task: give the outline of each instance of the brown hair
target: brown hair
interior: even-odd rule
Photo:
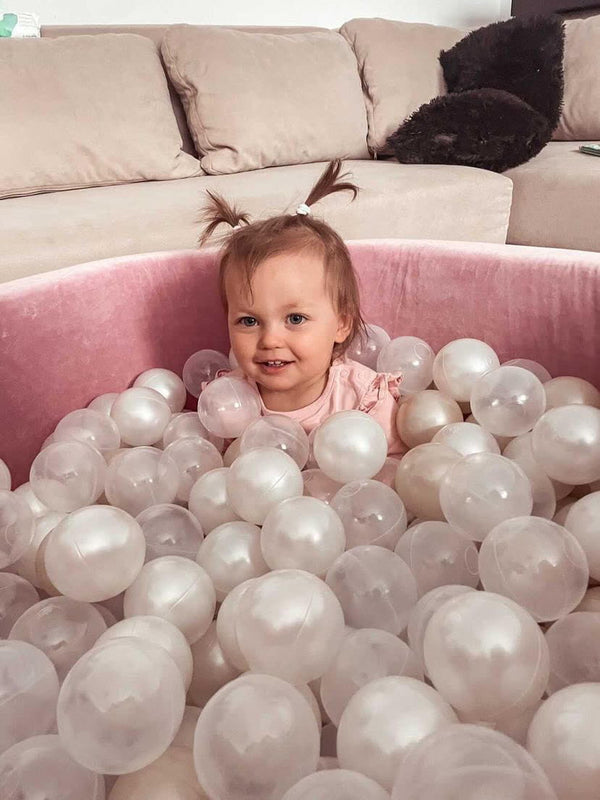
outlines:
[[[272,256],[287,252],[312,251],[323,257],[326,279],[337,313],[352,323],[349,335],[343,343],[334,345],[334,356],[342,355],[356,336],[366,334],[365,323],[361,315],[358,283],[349,252],[343,240],[331,226],[311,214],[289,213],[250,223],[248,216],[211,191],[207,191],[210,201],[203,214],[206,226],[198,242],[202,246],[222,222],[236,229],[230,232],[221,252],[219,279],[221,300],[226,309],[225,277],[228,270],[234,268],[241,272],[250,296],[252,277],[261,263]],[[351,191],[355,199],[359,187],[344,180],[346,174],[340,176],[341,159],[331,161],[310,192],[304,204],[309,207],[328,195],[342,191]]]

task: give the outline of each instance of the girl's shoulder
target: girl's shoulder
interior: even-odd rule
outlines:
[[[378,372],[363,364],[347,357],[343,356],[334,360],[330,369],[333,374],[333,380],[339,386],[355,393],[360,406],[367,405],[380,399],[386,394],[391,393],[397,401],[399,394],[399,386],[402,380],[402,372],[386,373]]]

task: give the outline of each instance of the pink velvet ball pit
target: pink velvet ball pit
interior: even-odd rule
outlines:
[[[0,285],[0,316],[3,333],[0,363],[3,384],[0,426],[0,455],[11,471],[14,488],[27,480],[30,466],[46,437],[68,412],[84,407],[99,395],[124,391],[142,373],[157,366],[181,374],[184,363],[196,350],[211,349],[227,354],[229,349],[225,317],[218,299],[216,250],[192,250],[125,256],[33,276]],[[436,351],[458,337],[484,340],[503,362],[521,357],[539,362],[554,376],[575,376],[600,384],[600,361],[589,355],[600,351],[600,329],[596,323],[600,277],[600,253],[476,243],[395,240],[366,240],[348,244],[361,283],[363,317],[384,328],[392,338],[409,333],[423,339]]]

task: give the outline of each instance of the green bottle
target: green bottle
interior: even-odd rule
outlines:
[[[10,37],[12,34],[12,32],[17,24],[18,18],[16,14],[12,13],[4,13],[0,21],[0,37]]]

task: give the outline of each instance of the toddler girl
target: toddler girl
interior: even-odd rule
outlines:
[[[340,236],[326,223],[311,216],[311,205],[333,192],[349,190],[356,196],[358,187],[339,178],[341,163],[340,159],[332,161],[295,214],[284,214],[250,224],[247,215],[230,206],[220,197],[210,192],[211,204],[206,212],[207,226],[199,242],[206,241],[218,225],[225,222],[234,229],[222,251],[219,277],[221,298],[226,309],[231,346],[239,367],[228,374],[242,377],[258,392],[264,414],[274,413],[286,415],[298,421],[308,434],[330,415],[343,410],[358,409],[372,416],[385,430],[390,455],[403,454],[406,450],[396,431],[395,420],[401,373],[379,373],[346,357],[345,352],[356,335],[365,335],[365,324],[361,316],[357,280],[348,250]]]

